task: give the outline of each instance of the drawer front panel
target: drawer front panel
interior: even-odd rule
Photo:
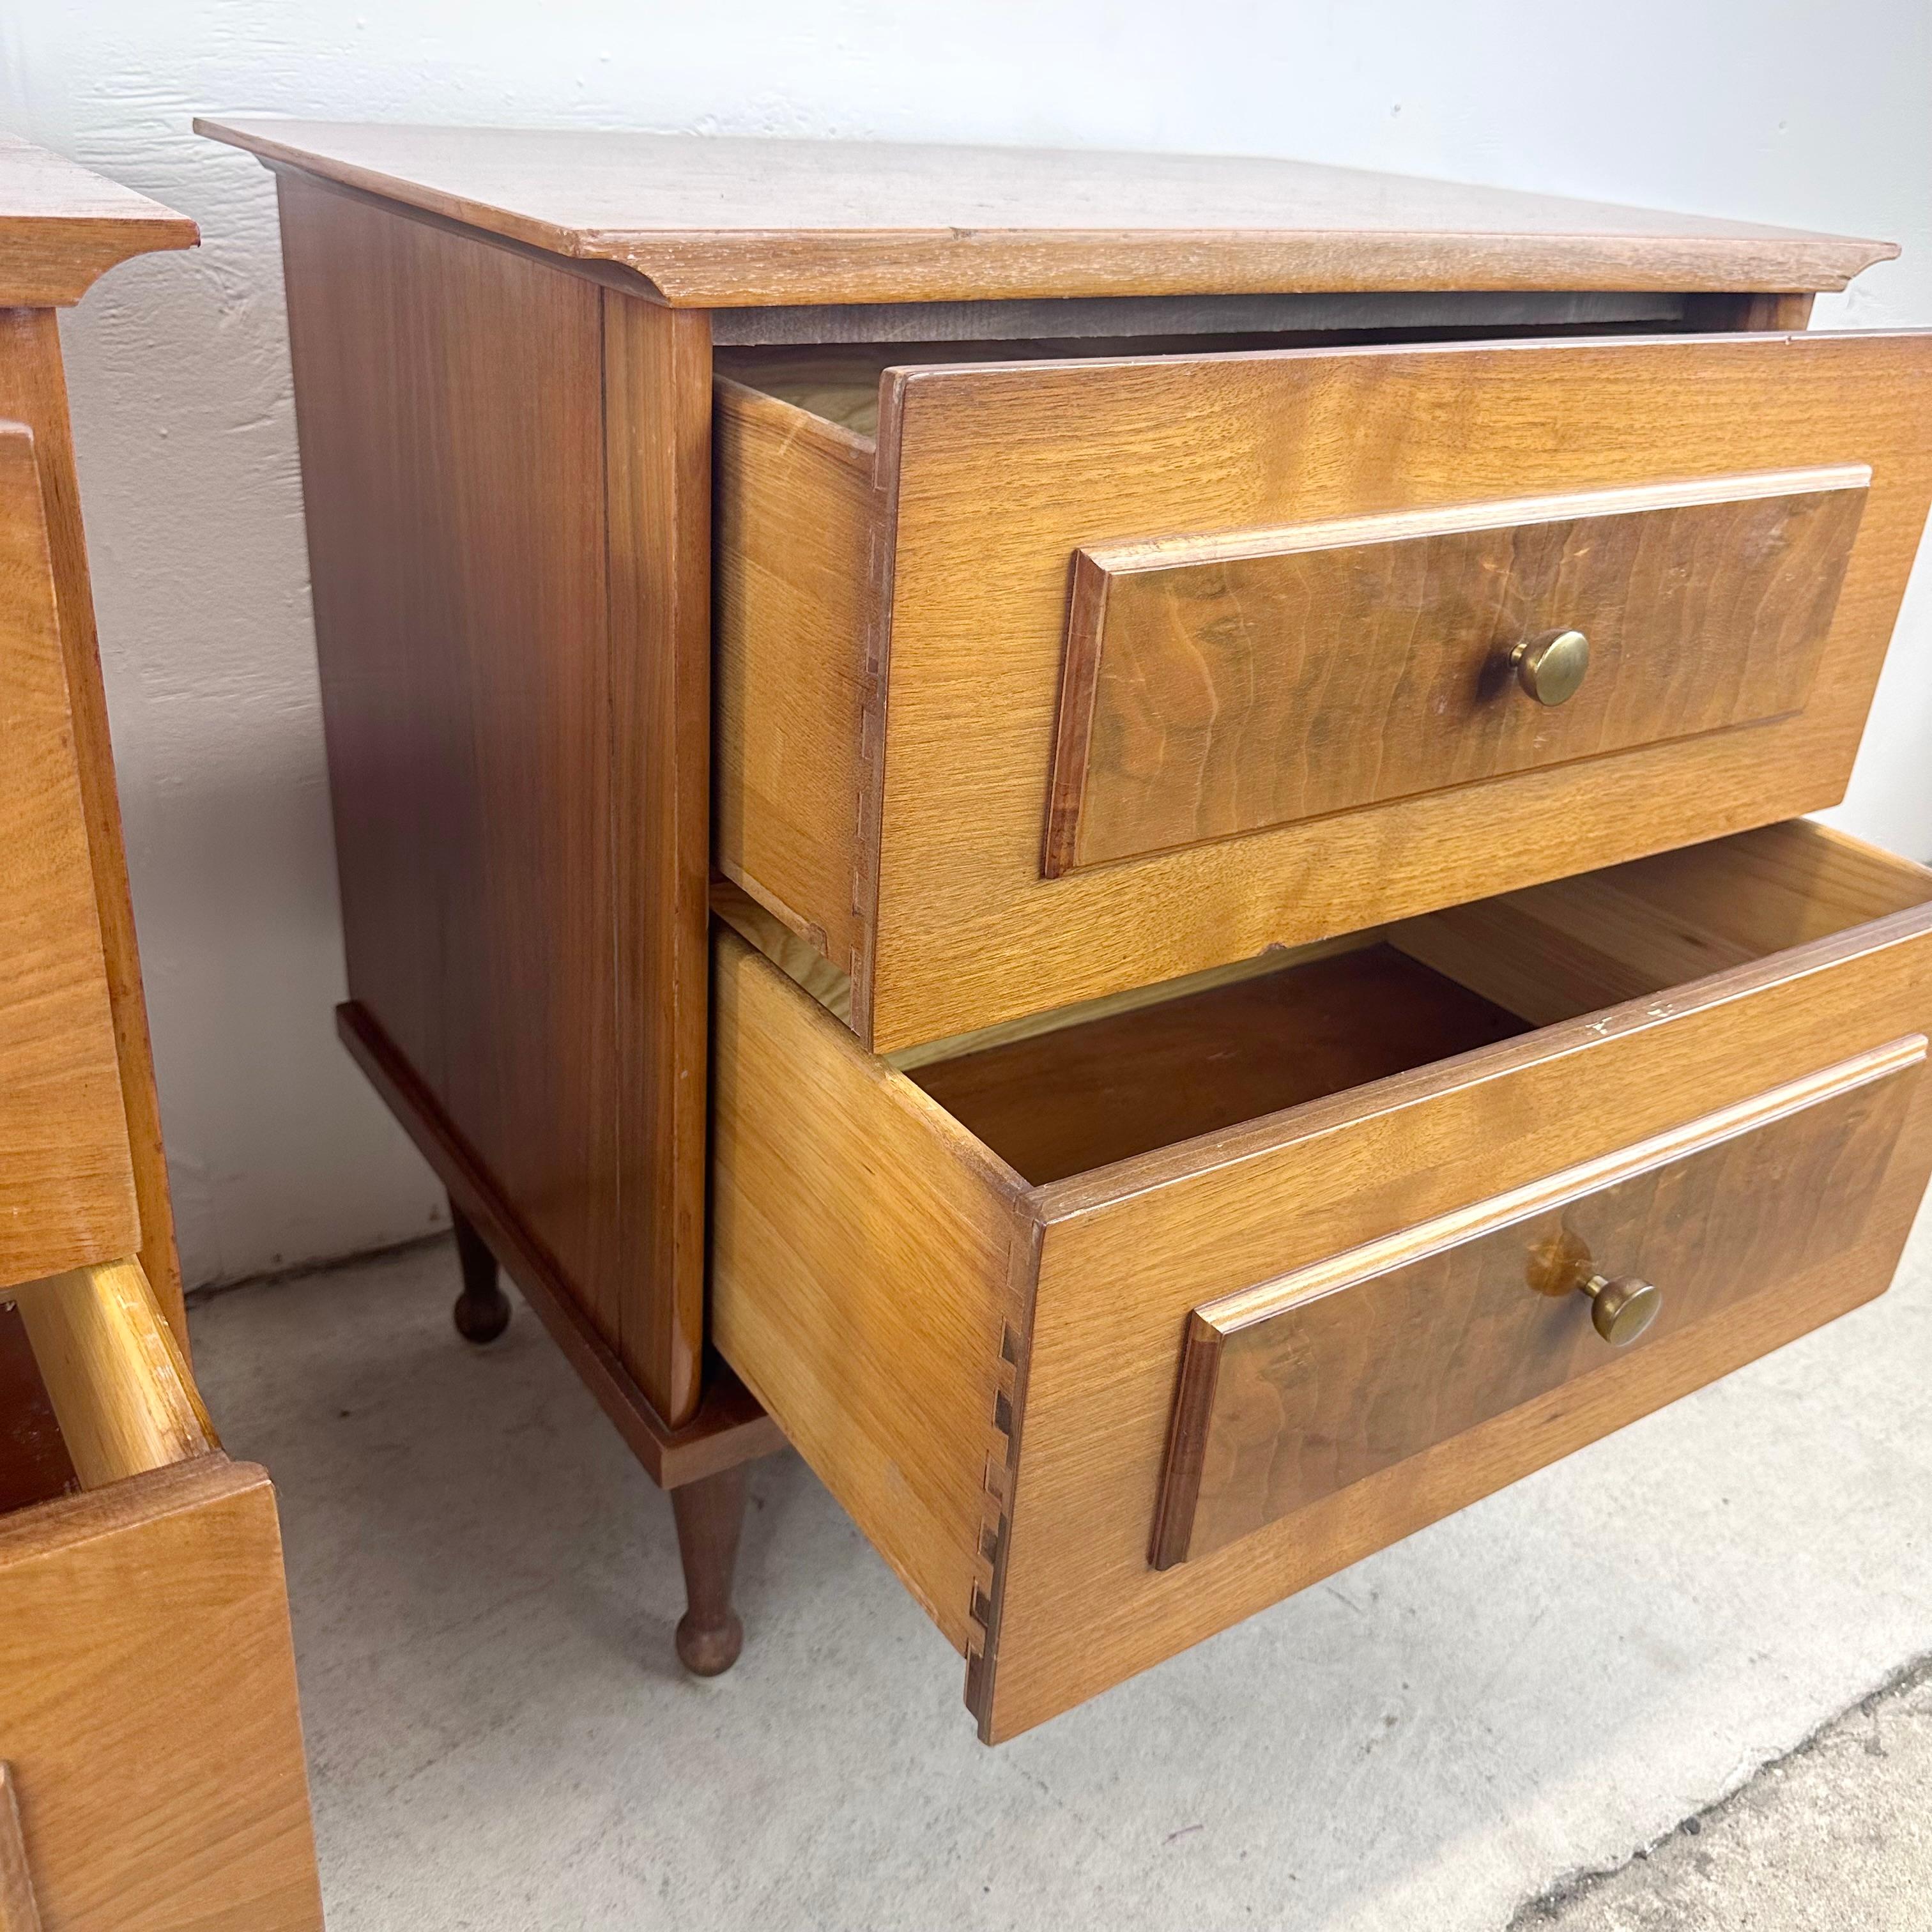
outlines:
[[[0,1522],[0,1761],[9,1766],[20,1829],[13,1851],[17,1894],[29,1888],[50,1932],[322,1932],[278,1516],[266,1473],[210,1455],[17,1513]]]
[[[1608,1365],[1615,1352],[1593,1325],[1584,1284],[1596,1278],[1636,1278],[1661,1291],[1657,1314],[1633,1347],[1654,1346],[1712,1317],[1750,1320],[1741,1304],[1844,1256],[1861,1240],[1926,1054],[1925,1039],[1915,1034],[1651,1141],[1259,1289],[1203,1306],[1191,1318],[1152,1554],[1157,1568],[1198,1557]]]
[[[1044,866],[1048,875],[1463,784],[1780,716],[1803,709],[1815,676],[1866,498],[1869,471],[1849,466],[1352,519],[1244,536],[1095,548],[1076,560]],[[1514,668],[1516,650],[1570,631],[1588,640],[1582,685],[1553,704],[1540,700]]]
[[[1711,338],[1300,350],[1207,357],[910,370],[888,380],[876,453],[881,508],[866,553],[884,560],[863,651],[870,704],[855,781],[868,802],[850,871],[857,890],[824,910],[806,876],[748,881],[828,938],[855,904],[864,929],[837,964],[851,972],[854,1030],[884,1054],[1040,1011],[1818,809],[1841,795],[1932,494],[1932,334]],[[1150,536],[1194,542],[1395,515],[1428,520],[1485,506],[1516,527],[1526,500],[1569,500],[1567,560],[1541,560],[1558,586],[1526,612],[1559,625],[1569,584],[1591,583],[1599,657],[1575,698],[1478,744],[1469,764],[1436,763],[1429,707],[1467,670],[1418,654],[1388,686],[1390,642],[1330,652],[1302,694],[1260,693],[1233,737],[1108,750],[1096,727],[1087,758],[1124,772],[1072,868],[1047,877],[1048,799],[1080,760],[1056,766],[1074,560]],[[1660,698],[1628,613],[1636,606],[1706,632],[1709,682],[1684,658]],[[1870,471],[1854,534],[1852,485],[1732,500],[1742,478]],[[1625,518],[1631,500],[1677,483],[1704,484],[1719,500]],[[1750,562],[1748,550],[1786,538],[1814,556],[1814,571]],[[1145,693],[1117,692],[1111,716],[1167,701],[1150,670]],[[1628,570],[1603,560],[1638,526],[1674,533],[1637,544]],[[1214,674],[1217,698],[1248,704],[1232,670]],[[1660,583],[1695,560],[1678,603]],[[1337,574],[1363,561],[1346,546],[1327,554]],[[1276,698],[1300,706],[1279,738]]]

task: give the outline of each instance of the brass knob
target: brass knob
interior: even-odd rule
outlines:
[[[1648,1328],[1661,1308],[1661,1294],[1655,1286],[1634,1278],[1610,1279],[1594,1274],[1579,1285],[1579,1289],[1592,1301],[1592,1322],[1598,1333],[1613,1346],[1624,1346],[1634,1341]]]
[[[1509,660],[1522,690],[1540,704],[1550,706],[1561,705],[1574,696],[1583,682],[1589,664],[1589,646],[1586,635],[1576,629],[1564,629],[1525,640],[1514,650]]]

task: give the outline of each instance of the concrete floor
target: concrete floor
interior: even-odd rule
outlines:
[[[454,1253],[440,1244],[345,1269],[218,1294],[194,1315],[199,1376],[232,1452],[267,1463],[281,1494],[321,1857],[332,1932],[580,1928],[1758,1928],[1931,1926],[1932,1695],[1914,1679],[1864,1712],[1857,1703],[1932,1651],[1932,1222],[1922,1222],[1897,1288],[1874,1306],[996,1751],[979,1746],[962,1702],[961,1664],[802,1464],[777,1458],[755,1472],[740,1588],[748,1644],[734,1672],[704,1684],[679,1672],[670,1636],[682,1602],[669,1512],[524,1309],[494,1349],[471,1350],[449,1328]]]
[[[1799,1748],[1617,1870],[1573,1881],[1524,1908],[1515,1932],[1554,1926],[1560,1932],[1838,1932],[1846,1927],[1912,1932],[1932,1924],[1932,1659],[1901,1672],[1900,1682],[1861,1702]]]

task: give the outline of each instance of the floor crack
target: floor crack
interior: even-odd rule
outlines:
[[[1614,1863],[1576,1870],[1521,1902],[1508,1922],[1505,1932],[1533,1932],[1533,1928],[1547,1924],[1678,1836],[1700,1836],[1706,1822],[1720,1819],[1737,1806],[1755,1786],[1779,1768],[1814,1752],[1826,1738],[1857,1714],[1872,1718],[1880,1706],[1932,1680],[1932,1650],[1906,1661],[1874,1687],[1825,1719],[1790,1748],[1760,1761],[1745,1778],[1716,1798]]]

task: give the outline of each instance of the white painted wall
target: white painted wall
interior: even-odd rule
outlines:
[[[440,1210],[433,1183],[337,1048],[329,1020],[342,976],[278,255],[269,179],[250,159],[190,136],[193,112],[252,110],[323,117],[1149,147],[1288,155],[1888,237],[1906,252],[1818,311],[1822,326],[1932,323],[1932,10],[1924,0],[1625,0],[1610,8],[1532,0],[1384,0],[1372,7],[1162,0],[952,0],[943,8],[886,1],[394,1],[367,10],[258,0],[19,0],[0,17],[0,124],[154,194],[201,223],[203,249],[118,269],[65,324],[84,500],[184,1259],[190,1281],[206,1282],[399,1239],[426,1228]],[[1920,571],[1841,821],[1915,856],[1932,854],[1932,572]]]

